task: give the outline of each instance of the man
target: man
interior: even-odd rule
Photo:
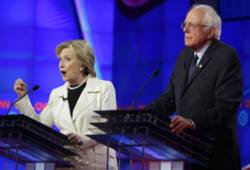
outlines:
[[[156,100],[146,107],[158,113],[170,114],[176,111],[176,116],[171,119],[170,127],[173,133],[179,133],[187,129],[193,129],[199,133],[215,141],[213,149],[213,155],[211,159],[204,168],[197,165],[191,165],[191,169],[240,170],[240,165],[239,152],[237,139],[236,118],[236,112],[242,98],[242,78],[239,60],[235,51],[230,47],[219,40],[221,32],[221,19],[211,6],[203,5],[196,5],[188,13],[182,26],[183,31],[185,35],[185,48],[181,51],[172,74],[166,91]]]

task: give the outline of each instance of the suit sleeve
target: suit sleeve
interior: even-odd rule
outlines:
[[[51,93],[49,101],[47,105],[40,114],[37,114],[33,106],[32,105],[30,100],[28,96],[26,96],[18,102],[16,104],[17,109],[23,114],[33,119],[50,127],[51,126],[53,125],[54,121],[52,111],[52,102],[51,97],[52,99],[52,95]]]

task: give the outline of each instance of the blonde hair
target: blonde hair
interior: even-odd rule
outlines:
[[[190,11],[194,9],[200,9],[204,10],[205,13],[204,14],[205,18],[204,19],[205,23],[203,24],[208,24],[206,25],[214,27],[216,31],[215,32],[215,37],[213,38],[220,39],[221,33],[221,27],[222,23],[221,18],[218,14],[211,6],[203,4],[200,4],[196,5],[196,4],[191,7]]]
[[[95,62],[95,58],[94,55],[93,50],[88,43],[84,40],[70,40],[72,41],[68,41],[60,43],[56,48],[56,52],[57,56],[59,56],[62,50],[66,48],[71,48],[74,52],[75,54],[82,63],[85,68],[83,71],[84,76],[85,75],[89,75],[89,73],[92,77],[96,77],[96,73],[94,67]]]

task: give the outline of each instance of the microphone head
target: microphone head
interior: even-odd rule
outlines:
[[[36,85],[32,87],[33,92],[34,91],[38,90],[40,86],[38,85]]]
[[[153,76],[157,76],[159,74],[160,70],[159,69],[155,69],[157,70],[154,70],[152,74]]]

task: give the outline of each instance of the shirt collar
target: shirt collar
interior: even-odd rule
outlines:
[[[195,51],[194,54],[195,55],[199,56],[198,57],[197,64],[198,66],[198,64],[201,60],[204,54],[208,48],[210,46],[211,42],[206,43],[201,49],[198,50],[200,51]]]

